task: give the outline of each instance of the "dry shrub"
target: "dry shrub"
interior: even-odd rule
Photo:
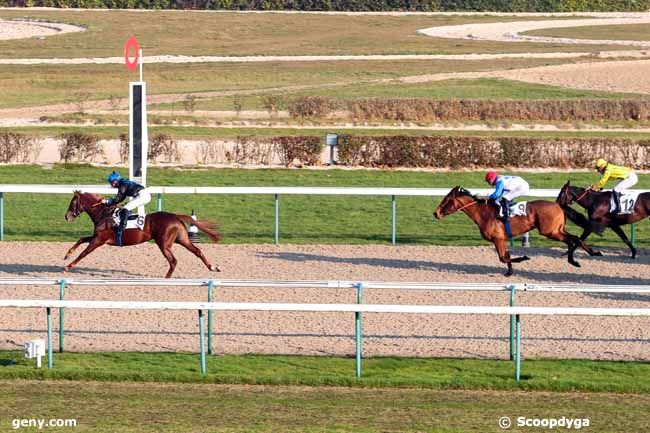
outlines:
[[[334,99],[329,97],[313,96],[303,96],[292,100],[288,105],[288,110],[291,117],[304,119],[305,118],[324,118],[329,116],[336,108],[342,106]]]
[[[86,134],[78,132],[63,133],[59,138],[63,141],[59,145],[60,158],[65,162],[75,161],[76,162],[91,162],[98,156],[104,157],[103,148],[97,135],[91,134]]]
[[[277,112],[285,108],[287,104],[286,96],[280,95],[268,94],[270,95],[263,95],[261,99],[262,105],[269,114],[272,115],[277,114]]]
[[[346,102],[351,118],[358,121],[377,121],[381,120],[404,121],[450,121],[454,120],[495,121],[501,122],[505,119],[523,121],[587,121],[592,122],[605,120],[626,121],[644,121],[650,119],[650,99],[644,98],[621,100],[589,99],[571,100],[450,100],[417,98],[364,98]]]
[[[129,134],[123,133],[119,135],[120,144],[119,145],[119,149],[120,161],[123,163],[128,163],[129,161],[129,151],[130,153],[129,144]]]
[[[222,142],[213,139],[209,139],[199,143],[195,151],[195,158],[198,164],[208,165],[209,164],[216,164],[224,162],[226,159],[226,151]]]
[[[595,138],[562,138],[486,137],[431,136],[426,137],[406,136],[362,136],[340,135],[338,150],[339,162],[346,165],[400,167],[458,168],[499,167],[535,168],[542,167],[581,168],[590,167],[597,158],[603,157],[615,162],[641,169],[650,168],[648,157],[650,152],[650,140],[611,139]]]
[[[17,162],[35,162],[43,148],[43,144],[38,141],[33,137],[22,134],[8,132],[0,133],[0,162],[4,163]]]
[[[284,136],[271,138],[283,165],[291,165],[294,160],[298,159],[302,165],[319,165],[324,144],[320,137],[312,136]]]
[[[177,143],[171,136],[164,134],[156,134],[150,142],[148,153],[148,160],[154,162],[158,157],[162,156],[166,162],[179,162],[181,158],[179,148]]]
[[[275,149],[271,138],[260,138],[252,136],[238,136],[232,149],[225,152],[225,157],[228,162],[243,165],[251,164],[254,165],[268,165],[272,163],[275,153]]]

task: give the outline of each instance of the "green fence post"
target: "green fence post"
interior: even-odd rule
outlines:
[[[48,369],[51,369],[53,365],[52,344],[52,329],[51,308],[49,307],[46,308],[47,318],[47,328],[48,350]]]
[[[162,211],[162,193],[158,193],[157,198],[157,210],[158,212]]]
[[[274,194],[275,206],[275,230],[274,228],[275,234],[275,244],[279,246],[279,196],[276,192],[276,194]]]
[[[516,369],[515,374],[516,382],[518,383],[520,382],[521,362],[521,346],[520,348],[521,333],[520,316],[518,313],[516,316]]]
[[[59,351],[61,354],[64,350],[64,308],[60,307],[59,310]],[[67,279],[61,279],[59,288],[60,290],[59,297],[62,302],[65,297],[65,288],[67,283]]]
[[[4,240],[4,193],[0,191],[0,241]]]
[[[207,329],[208,335],[208,354],[212,355],[213,351],[212,350],[212,310],[208,310],[208,331]],[[213,285],[213,281],[211,279],[208,283],[208,302],[212,302]]]
[[[201,373],[204,377],[206,374],[206,363],[205,346],[204,323],[204,317],[203,310],[199,310],[199,319],[200,351]]]
[[[509,356],[510,360],[514,360],[515,352],[514,342],[515,328],[515,316],[510,314],[510,331],[509,346],[510,350],[509,351]],[[516,285],[509,285],[510,293],[510,297],[509,306],[514,308],[515,303],[515,299]]]
[[[356,377],[359,378],[361,377],[361,370],[362,348],[362,326],[361,319],[362,321],[361,312],[356,311],[355,314],[355,328],[356,346],[355,355]],[[357,283],[357,304],[362,304],[362,295],[363,283]]]
[[[392,194],[392,244],[395,245],[396,243],[396,196]]]

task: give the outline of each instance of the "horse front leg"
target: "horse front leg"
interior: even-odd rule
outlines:
[[[64,267],[64,271],[69,271],[73,267],[77,265],[81,260],[97,248],[105,244],[107,240],[96,237],[93,237],[84,251],[72,262]]]
[[[624,241],[624,243],[627,245],[631,252],[631,258],[634,259],[636,258],[636,249],[629,240],[627,236],[620,226],[617,225],[609,227]]]
[[[69,259],[71,255],[81,244],[85,243],[89,243],[94,237],[95,236],[86,236],[88,237],[83,237],[81,238],[69,249],[64,258],[64,261]]]
[[[517,263],[528,260],[530,258],[526,256],[511,258],[510,254],[507,247],[507,241],[500,239],[495,241],[494,240],[494,244],[498,255],[501,262],[507,264],[508,269],[504,276],[511,276],[513,273],[512,263]]]

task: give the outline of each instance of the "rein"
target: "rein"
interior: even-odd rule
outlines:
[[[473,201],[467,204],[466,204],[456,210],[459,211],[464,210],[466,208],[470,207],[470,206],[478,204],[478,201]]]
[[[574,200],[577,202],[578,202],[589,193],[590,189],[585,189],[583,193],[578,197]]]

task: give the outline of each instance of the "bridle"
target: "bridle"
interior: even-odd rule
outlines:
[[[479,204],[477,203],[479,202],[475,200],[469,203],[464,205],[456,210],[457,211],[461,211],[473,205]]]
[[[588,194],[591,190],[592,189],[586,188],[583,192],[582,194],[573,199],[570,199],[568,203],[569,205],[573,203],[574,202],[578,202]]]

